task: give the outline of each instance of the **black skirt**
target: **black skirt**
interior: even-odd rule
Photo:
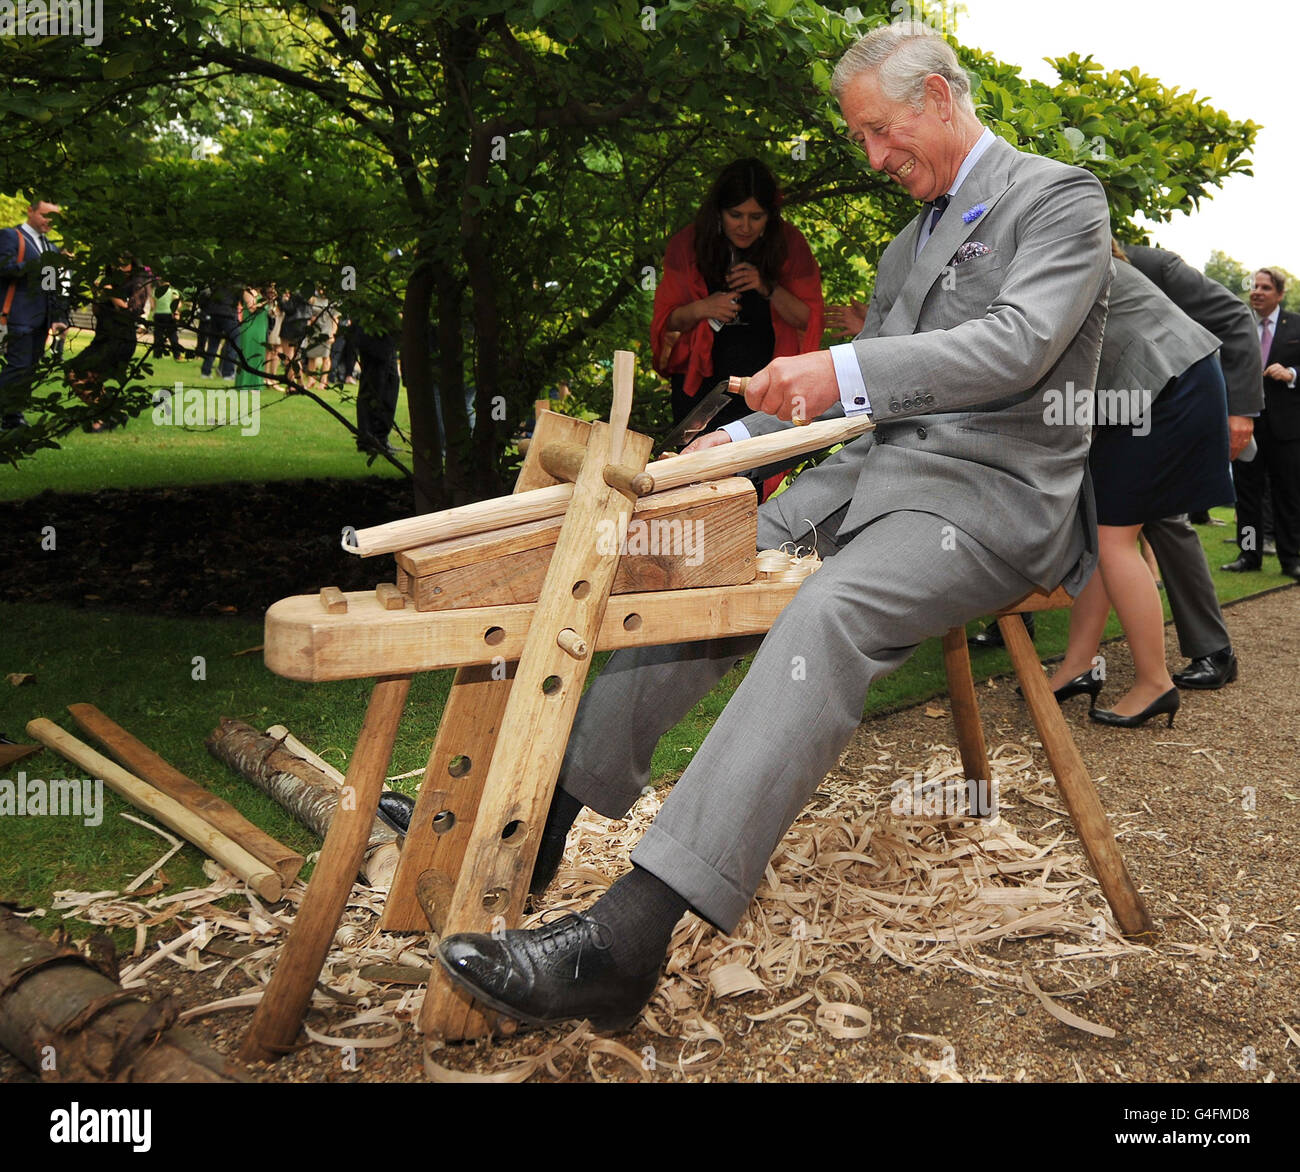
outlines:
[[[1135,525],[1234,502],[1235,498],[1230,471],[1226,389],[1217,353],[1198,361],[1164,387],[1144,415],[1135,410],[1125,420],[1100,423],[1094,428],[1088,466],[1095,489],[1098,524],[1113,526]]]

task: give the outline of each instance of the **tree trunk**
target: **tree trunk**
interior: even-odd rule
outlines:
[[[206,745],[212,755],[254,783],[285,809],[298,821],[323,839],[326,835],[339,803],[341,792],[332,779],[311,764],[284,748],[282,742],[266,735],[242,721],[223,718],[218,728],[207,738]],[[372,887],[390,887],[399,856],[396,833],[377,818],[373,823],[362,868],[363,879]]]
[[[437,393],[430,360],[429,325],[433,285],[433,265],[422,259],[414,269],[405,292],[401,344],[402,373],[406,384],[412,436],[415,507],[417,513],[434,511],[445,506],[446,499],[442,484],[443,464],[434,398]]]
[[[240,1066],[206,1046],[187,1030],[173,1025],[175,1010],[169,999],[153,1003],[143,1001],[102,974],[76,950],[56,945],[4,907],[0,906],[0,1044],[43,1080],[54,1082],[90,1082],[207,1083],[252,1081]]]

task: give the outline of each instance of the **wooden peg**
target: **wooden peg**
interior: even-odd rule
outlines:
[[[378,601],[385,610],[394,611],[404,609],[406,600],[399,588],[393,583],[384,582],[377,585],[376,594]]]
[[[623,445],[631,410],[635,372],[635,355],[629,351],[621,350],[615,352],[613,367],[613,394],[610,417],[610,432],[609,463],[617,465],[621,462]]]
[[[602,471],[603,479],[608,486],[632,498],[639,498],[650,494],[654,487],[654,478],[648,473],[629,468],[622,465],[607,464]]]
[[[571,484],[576,482],[586,455],[586,445],[568,442],[551,442],[539,449],[539,460],[544,470],[555,479]]]
[[[571,628],[564,628],[558,633],[556,641],[558,646],[574,659],[585,659],[588,654],[588,644]]]
[[[320,595],[320,601],[323,608],[330,614],[347,614],[348,606],[347,600],[339,588],[331,586],[321,588]]]

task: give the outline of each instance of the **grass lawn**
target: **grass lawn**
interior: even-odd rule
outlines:
[[[210,757],[202,744],[222,716],[240,717],[261,728],[280,722],[340,767],[357,739],[370,681],[307,685],[280,679],[266,670],[259,654],[236,654],[262,643],[261,625],[247,618],[173,619],[31,604],[0,604],[0,675],[31,672],[36,682],[18,688],[0,682],[0,733],[26,742],[25,724],[42,715],[77,733],[65,706],[79,701],[95,704],[177,767],[230,801],[277,839],[306,854],[320,845],[259,791]],[[380,462],[367,469],[349,434],[308,399],[267,391],[257,433],[155,426],[146,417],[117,432],[69,436],[60,451],[42,452],[16,470],[0,469],[0,496],[18,500],[47,489],[67,492],[222,481],[363,476],[382,469]],[[106,789],[103,824],[91,828],[72,818],[0,817],[0,899],[47,906],[53,890],[119,889],[165,851],[163,841],[117,816],[131,808]],[[414,684],[390,775],[424,767],[452,673],[422,675]],[[922,701],[946,691],[940,644],[932,639],[898,672],[875,685],[868,699],[865,716]],[[742,676],[737,670],[662,741],[652,767],[657,782],[679,776]],[[1226,601],[1290,582],[1276,571],[1247,575],[1222,574],[1216,566],[1232,557],[1223,528],[1199,529],[1220,595]],[[81,771],[48,750],[4,770],[6,777],[61,778]],[[1040,616],[1037,648],[1045,660],[1063,652],[1069,615],[1055,612]],[[196,364],[160,360],[152,380],[158,385],[222,385],[216,380],[195,383]],[[165,868],[172,883],[200,883],[201,853],[189,846]],[[974,652],[976,680],[1010,671],[1004,652]],[[952,737],[950,722],[935,720],[935,739]],[[203,656],[204,679],[195,680],[194,657]],[[376,564],[375,581],[388,575],[389,566]],[[418,777],[397,784],[414,794]],[[1113,617],[1106,636],[1120,634]]]
[[[15,467],[0,464],[0,499],[22,499],[46,489],[69,493],[98,491],[105,488],[158,487],[228,481],[352,478],[370,475],[401,475],[387,460],[377,460],[367,468],[367,455],[357,452],[352,434],[306,395],[285,395],[276,384],[269,384],[258,396],[255,435],[252,427],[158,426],[147,412],[122,429],[92,434],[76,431],[62,439],[58,450],[44,450]],[[145,378],[146,385],[175,393],[175,386],[231,388],[218,377],[202,379],[198,360],[154,359],[153,373]],[[355,386],[323,392],[322,397],[350,421],[355,422]],[[397,424],[407,434],[409,419],[404,395],[399,401]],[[90,336],[83,333],[69,341],[69,354],[81,350]]]

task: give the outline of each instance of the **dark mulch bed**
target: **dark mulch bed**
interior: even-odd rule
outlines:
[[[0,502],[0,531],[8,536],[10,550],[37,551],[6,559],[10,564],[0,579],[0,601],[50,603],[171,615],[259,615],[278,598],[335,585],[345,590],[366,589],[394,575],[391,557],[363,559],[344,553],[339,544],[344,525],[361,528],[413,514],[412,493],[405,481],[374,477],[361,480],[312,480],[258,484],[220,484],[158,489],[107,490],[94,494],[45,493],[24,500]],[[55,550],[40,549],[45,526],[55,527]]]

